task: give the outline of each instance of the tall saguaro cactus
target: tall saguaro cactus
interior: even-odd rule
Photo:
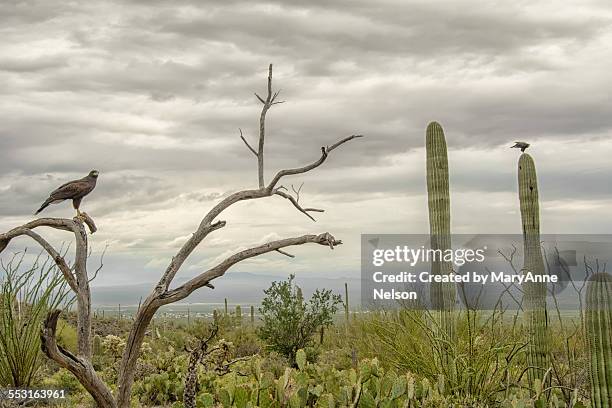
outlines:
[[[524,265],[523,272],[535,275],[541,275],[545,273],[544,264],[540,243],[539,200],[537,178],[534,160],[529,154],[524,153],[519,157],[518,170],[519,196],[523,235],[524,257]],[[536,378],[542,379],[544,373],[549,365],[549,350],[548,323],[546,307],[546,297],[547,289],[545,283],[527,282],[523,284],[523,307],[529,338],[527,353],[527,360],[530,367],[528,373],[529,381],[533,382]]]
[[[350,318],[349,312],[350,314],[349,303],[349,298],[348,287],[348,283],[345,282],[344,287],[345,285],[345,299],[344,303],[345,313],[345,319],[347,326],[347,330]]]
[[[585,329],[589,348],[590,362],[590,373],[592,389],[591,395],[592,407],[597,408],[612,407],[612,282],[612,278],[610,274],[599,272],[590,277],[587,285],[586,300]]]
[[[432,121],[428,126],[426,132],[426,168],[431,249],[444,251],[451,248],[450,218],[449,170],[448,166],[447,147],[444,133],[440,124]],[[455,301],[455,285],[446,283],[434,283],[431,288],[431,297],[434,308],[440,311],[441,321],[441,326],[448,339],[454,338],[455,333],[452,312]],[[453,271],[451,263],[441,260],[432,260],[432,274],[449,274]]]

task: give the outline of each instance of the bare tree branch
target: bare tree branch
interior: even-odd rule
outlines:
[[[95,233],[97,230],[97,228],[95,224],[93,219],[86,213],[82,211],[79,217],[76,217],[80,219],[88,226],[91,234]]]
[[[213,224],[206,224],[198,229],[181,248],[177,254],[173,257],[171,262],[166,271],[160,280],[156,288],[157,292],[161,293],[166,290],[167,290],[174,277],[183,263],[204,238],[211,232],[224,227],[227,223],[224,221],[219,221]]]
[[[291,186],[293,193],[294,191],[295,197],[297,202],[299,202],[300,198],[300,193],[303,187],[304,184],[303,181],[297,189],[293,186],[293,183]]]
[[[362,135],[354,135],[347,137],[337,142],[331,146],[328,146],[326,149],[326,153],[328,154],[335,149],[345,143],[355,138],[360,138],[365,137]]]
[[[298,203],[298,199],[295,198],[289,194],[286,193],[277,189],[275,192],[275,194],[287,199],[293,204],[295,208],[296,208],[305,215],[312,220],[316,222],[316,219],[309,214],[307,213],[310,212],[324,212],[324,210],[323,209],[311,208],[304,208]]]
[[[279,90],[275,92],[274,93],[270,101],[272,103],[274,103],[277,97],[280,93],[280,90]],[[271,83],[269,83],[269,93],[271,89]],[[270,76],[269,80],[269,82],[271,78]]]
[[[41,333],[41,339],[42,349],[45,354],[59,365],[69,371],[76,376],[79,381],[92,396],[96,402],[100,407],[108,407],[115,408],[117,405],[111,391],[103,381],[98,376],[89,360],[80,356],[74,355],[57,344],[56,335],[57,322],[60,314],[60,310],[54,310],[47,315]]]
[[[290,258],[295,258],[295,255],[293,255],[287,252],[280,249],[277,249],[276,252],[280,252],[279,253],[286,256]]]
[[[78,292],[78,288],[76,280],[73,274],[71,269],[68,265],[65,260],[53,247],[50,243],[33,231],[29,229],[25,229],[24,234],[30,237],[36,241],[49,255],[53,259],[55,263],[63,274],[64,278],[67,282],[72,290],[76,293]]]
[[[273,105],[285,103],[285,101],[276,101],[276,99],[280,93],[281,91],[279,90],[275,92],[271,99],[270,104],[271,105]]]
[[[322,157],[311,165],[296,169],[282,170],[278,173],[272,183],[267,187],[254,190],[245,190],[234,193],[225,198],[211,209],[202,220],[198,229],[183,246],[172,260],[157,287],[157,293],[160,294],[168,288],[174,277],[184,261],[209,233],[221,228],[226,225],[225,221],[219,221],[213,224],[213,220],[218,216],[226,209],[237,202],[254,199],[268,197],[275,194],[283,196],[278,194],[279,190],[274,188],[282,176],[305,173],[321,165],[326,159],[329,152],[343,144],[356,138],[364,137],[361,135],[352,135],[337,142],[328,148],[322,147]],[[324,210],[313,208],[303,208],[298,205],[297,208],[314,221],[314,218],[306,213],[311,212],[323,212]]]
[[[259,141],[257,153],[258,163],[258,180],[260,189],[264,189],[264,155],[265,133],[265,121],[267,112],[272,105],[272,101],[276,96],[278,94],[272,95],[272,64],[270,64],[268,73],[267,96],[265,101],[256,94],[260,101],[263,102],[263,106],[260,117]]]
[[[27,223],[21,226],[14,228],[7,232],[0,235],[0,252],[5,249],[12,239],[25,234],[25,230],[32,230],[39,227],[48,227],[60,230],[68,231],[72,232],[74,227],[74,221],[68,219],[46,218],[41,218]]]
[[[262,104],[266,104],[265,100],[264,100],[256,93],[253,94],[257,97],[257,98]]]
[[[74,270],[77,282],[78,290],[76,294],[77,303],[78,307],[77,312],[77,346],[79,355],[91,360],[93,354],[91,336],[91,297],[87,267],[88,240],[83,221],[91,228],[92,221],[83,220],[78,217],[74,217],[74,233],[76,245],[75,247]]]
[[[82,222],[85,222],[92,234],[97,230],[94,221],[86,214],[82,212],[82,218],[76,217],[74,219],[42,218],[29,222],[19,227],[14,228],[6,233],[0,235],[0,252],[5,249],[10,241],[17,237],[25,235],[33,239],[51,256],[62,273],[73,291],[78,294],[78,279],[72,274],[72,269],[65,260],[53,246],[41,236],[32,230],[40,227],[48,227],[60,230],[73,232],[78,239],[81,232]],[[80,258],[81,265],[85,262],[87,257],[86,248],[84,254],[77,248],[76,258]],[[79,263],[75,258],[75,264]]]
[[[243,141],[249,150],[257,157],[258,155],[257,151],[249,144],[243,135],[242,131],[239,127],[240,135],[240,137]]]
[[[185,345],[185,350],[189,352],[189,361],[184,383],[183,403],[186,408],[196,408],[196,403],[195,399],[198,389],[197,368],[207,351],[209,342],[217,335],[218,329],[218,325],[215,323],[212,328],[208,337],[200,339],[200,344],[189,351]]]
[[[287,247],[301,245],[308,243],[313,243],[328,246],[332,249],[336,246],[342,244],[342,241],[335,239],[330,233],[323,233],[318,235],[306,235],[274,241],[255,247],[241,251],[227,258],[216,266],[191,279],[184,284],[164,294],[160,297],[162,304],[167,304],[176,302],[188,296],[197,289],[207,284],[213,280],[224,275],[227,270],[232,266],[244,260]]]
[[[109,245],[107,243],[100,257],[100,262],[98,267],[94,273],[94,274],[89,280],[89,282],[93,281],[97,276],[99,272],[100,272],[104,265],[104,258]]]
[[[282,177],[299,174],[302,174],[312,170],[318,167],[325,162],[329,153],[338,147],[347,142],[354,139],[363,137],[363,135],[352,135],[341,140],[329,147],[321,147],[321,157],[315,162],[305,166],[297,168],[281,170],[279,171],[268,186],[267,188],[271,190],[275,187]]]

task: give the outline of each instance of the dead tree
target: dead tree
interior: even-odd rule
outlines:
[[[208,350],[208,345],[216,335],[218,331],[218,327],[215,321],[209,335],[207,338],[202,338],[197,346],[190,350],[185,347],[185,350],[189,352],[189,358],[187,370],[184,383],[183,402],[185,408],[196,408],[196,395],[199,390],[199,387],[197,375],[197,368]]]
[[[177,287],[171,288],[171,283],[183,264],[198,245],[210,234],[226,226],[226,221],[217,219],[226,209],[239,202],[276,196],[286,199],[301,213],[313,220],[311,213],[324,210],[302,206],[299,199],[299,189],[292,194],[279,183],[286,177],[303,174],[315,169],[324,163],[331,152],[345,143],[362,135],[348,136],[331,145],[321,147],[318,159],[307,165],[278,171],[268,184],[264,181],[264,151],[266,114],[271,107],[282,102],[277,100],[279,92],[272,92],[272,65],[269,65],[266,98],[254,94],[263,105],[260,118],[258,149],[253,148],[241,132],[240,137],[257,159],[258,188],[239,191],[231,194],[220,201],[204,216],[196,230],[173,257],[153,290],[140,305],[131,328],[121,362],[116,393],[112,392],[109,386],[102,381],[91,365],[92,348],[91,327],[91,303],[87,263],[88,245],[85,224],[93,234],[96,229],[94,222],[86,213],[73,219],[45,218],[37,219],[0,235],[0,253],[4,250],[12,239],[27,235],[44,248],[54,260],[77,297],[78,315],[77,325],[78,337],[78,350],[76,356],[56,343],[56,326],[60,311],[54,311],[49,314],[41,331],[42,349],[48,357],[74,374],[100,407],[124,408],[129,406],[137,359],[148,327],[159,307],[182,300],[198,289],[205,287],[213,289],[212,281],[224,275],[229,268],[241,261],[274,251],[282,255],[294,257],[283,249],[304,244],[319,244],[330,248],[343,243],[328,232],[304,235],[273,241],[237,252],[214,266]],[[43,227],[48,227],[73,233],[75,237],[75,257],[73,265],[69,264],[52,245],[34,230]]]

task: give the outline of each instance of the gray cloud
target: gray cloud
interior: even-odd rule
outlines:
[[[93,240],[101,247],[110,242],[108,280],[129,278],[128,269],[145,281],[152,267],[137,270],[139,265],[163,265],[180,238],[191,233],[207,209],[229,192],[256,185],[255,161],[239,139],[238,127],[253,144],[257,137],[260,106],[252,92],[264,93],[268,62],[274,63],[274,82],[286,103],[274,107],[268,114],[266,155],[268,180],[277,169],[306,164],[318,158],[319,148],[356,132],[368,137],[343,147],[317,173],[287,180],[286,184],[305,182],[304,201],[327,210],[314,225],[281,199],[242,204],[227,214],[228,228],[216,233],[233,247],[256,241],[273,230],[282,236],[328,229],[342,235],[347,245],[334,253],[335,271],[357,270],[359,232],[426,232],[423,132],[429,120],[438,120],[445,126],[449,147],[454,227],[461,232],[511,232],[517,229],[516,152],[506,149],[513,140],[531,141],[539,172],[544,224],[549,232],[593,232],[612,227],[606,211],[612,192],[609,186],[612,118],[609,93],[612,77],[609,73],[612,9],[606,2],[540,2],[536,4],[496,2],[487,5],[471,0],[444,3],[384,1],[297,2],[179,1],[86,2],[34,1],[4,1],[0,7],[3,40],[0,47],[0,227],[4,229],[26,220],[51,189],[94,168],[101,170],[100,185],[83,204],[102,227]],[[196,266],[219,254],[203,247],[193,260]],[[314,256],[314,268],[325,267],[319,250],[304,249],[304,256]],[[50,215],[72,215],[68,203],[51,208]],[[259,263],[244,267],[267,268]]]

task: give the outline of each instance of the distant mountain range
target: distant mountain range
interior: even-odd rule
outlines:
[[[187,298],[176,304],[168,305],[167,309],[179,310],[186,309],[189,304],[192,310],[208,310],[223,305],[225,298],[232,305],[259,305],[264,295],[264,290],[270,287],[272,281],[281,281],[288,278],[288,273],[286,276],[245,272],[229,272],[228,274],[214,281],[215,290],[206,287],[199,289]],[[92,286],[92,305],[93,309],[117,310],[121,304],[121,309],[133,311],[141,299],[145,299],[157,282],[149,282],[130,285],[108,286]],[[304,274],[295,277],[295,282],[302,290],[305,296],[309,297],[316,289],[330,289],[344,298],[344,284],[348,282],[350,309],[355,310],[361,309],[361,295],[362,283],[359,276],[351,278],[343,277],[332,277],[310,276]],[[557,294],[557,301],[563,311],[578,311],[578,296],[574,290],[569,289]],[[172,287],[176,287],[185,282],[187,278],[183,278],[175,283]],[[364,289],[369,291],[367,281],[364,284]]]
[[[180,303],[223,303],[226,297],[229,304],[259,304],[264,294],[263,291],[269,287],[273,281],[280,281],[285,279],[289,276],[267,275],[245,272],[229,272],[225,276],[214,281],[215,290],[204,287],[198,290]],[[106,306],[127,305],[136,305],[150,293],[156,282],[129,285],[113,286],[92,286],[92,303],[94,308]],[[305,296],[309,296],[318,288],[330,289],[344,297],[344,283],[348,283],[351,307],[356,307],[360,299],[360,293],[361,287],[359,278],[335,278],[296,276],[295,282],[302,290]],[[184,282],[178,281],[174,286],[178,286]]]

